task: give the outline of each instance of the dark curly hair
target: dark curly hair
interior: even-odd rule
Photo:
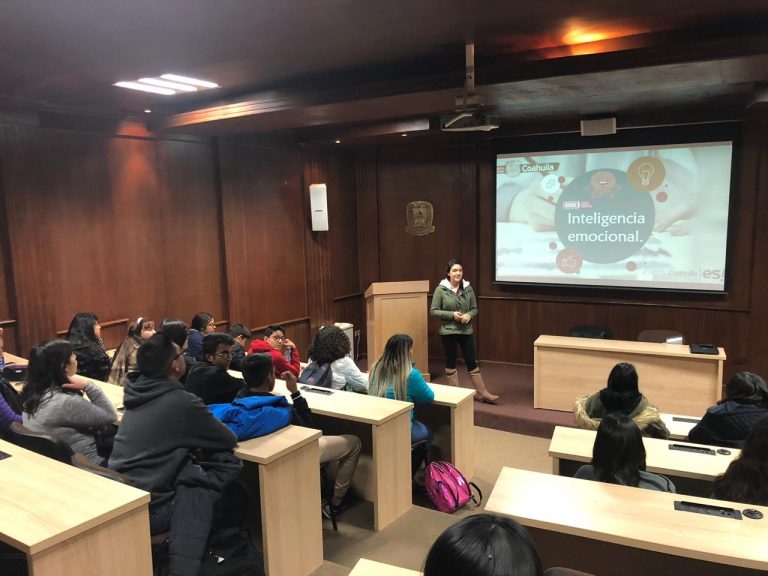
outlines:
[[[338,327],[334,325],[328,325],[320,328],[316,334],[313,341],[308,350],[308,355],[312,360],[321,364],[330,363],[347,355],[350,351],[350,343],[345,333]]]

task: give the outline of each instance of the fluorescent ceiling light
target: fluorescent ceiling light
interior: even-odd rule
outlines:
[[[160,78],[174,82],[178,82],[203,88],[216,88],[220,86],[213,82],[208,81],[174,74],[163,74]]]
[[[148,85],[137,82],[122,81],[114,84],[115,86],[163,95],[172,95],[176,94],[176,91],[171,89]]]
[[[140,78],[139,81],[141,83],[175,90],[188,92],[197,91],[197,87],[189,85],[156,78]]]

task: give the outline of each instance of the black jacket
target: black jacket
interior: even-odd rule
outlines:
[[[245,350],[240,344],[236,343],[232,346],[231,353],[231,360],[230,369],[238,371],[242,371],[242,364],[246,357]]]
[[[72,342],[73,350],[77,360],[77,374],[93,379],[103,381],[107,381],[110,373],[110,359],[101,345],[95,342],[86,340]]]
[[[716,405],[709,408],[699,423],[689,431],[689,440],[698,443],[732,447],[740,447],[755,425],[762,419],[768,416],[768,409],[754,404],[743,404],[735,400],[725,400]]]
[[[300,392],[297,392],[291,396],[293,402],[292,407],[292,417],[291,424],[304,427],[313,428],[317,428],[314,423],[311,411],[307,403],[306,399],[302,397]],[[252,391],[247,388],[243,388],[237,395],[237,399],[252,396],[258,396],[273,395],[269,392],[256,392]]]
[[[206,405],[211,404],[231,403],[240,390],[244,389],[244,381],[229,374],[227,369],[213,365],[206,361],[197,363],[188,373],[184,385],[186,389],[200,397]]]
[[[109,467],[123,473],[140,488],[151,492],[151,505],[156,505],[172,497],[175,492],[177,475],[192,450],[224,451],[232,450],[238,442],[233,432],[212,415],[198,397],[186,391],[180,383],[174,380],[150,378],[132,373],[127,376],[124,397],[125,412],[114,441],[114,447],[109,460]]]

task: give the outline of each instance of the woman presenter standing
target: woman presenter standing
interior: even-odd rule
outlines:
[[[493,404],[500,396],[492,394],[487,390],[477,363],[473,335],[472,321],[478,312],[476,299],[472,287],[463,278],[463,267],[459,261],[453,259],[448,262],[446,269],[446,276],[437,287],[433,295],[431,307],[431,315],[438,317],[441,321],[440,333],[446,357],[446,366],[445,371],[449,385],[458,386],[458,376],[456,366],[457,346],[461,347],[468,371],[476,391],[475,400]]]

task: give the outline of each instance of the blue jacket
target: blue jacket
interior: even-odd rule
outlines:
[[[256,395],[236,399],[230,404],[212,404],[207,407],[212,414],[230,428],[236,435],[239,440],[245,440],[256,437],[264,436],[286,426],[291,423],[292,413],[292,408],[285,397],[280,395]]]

